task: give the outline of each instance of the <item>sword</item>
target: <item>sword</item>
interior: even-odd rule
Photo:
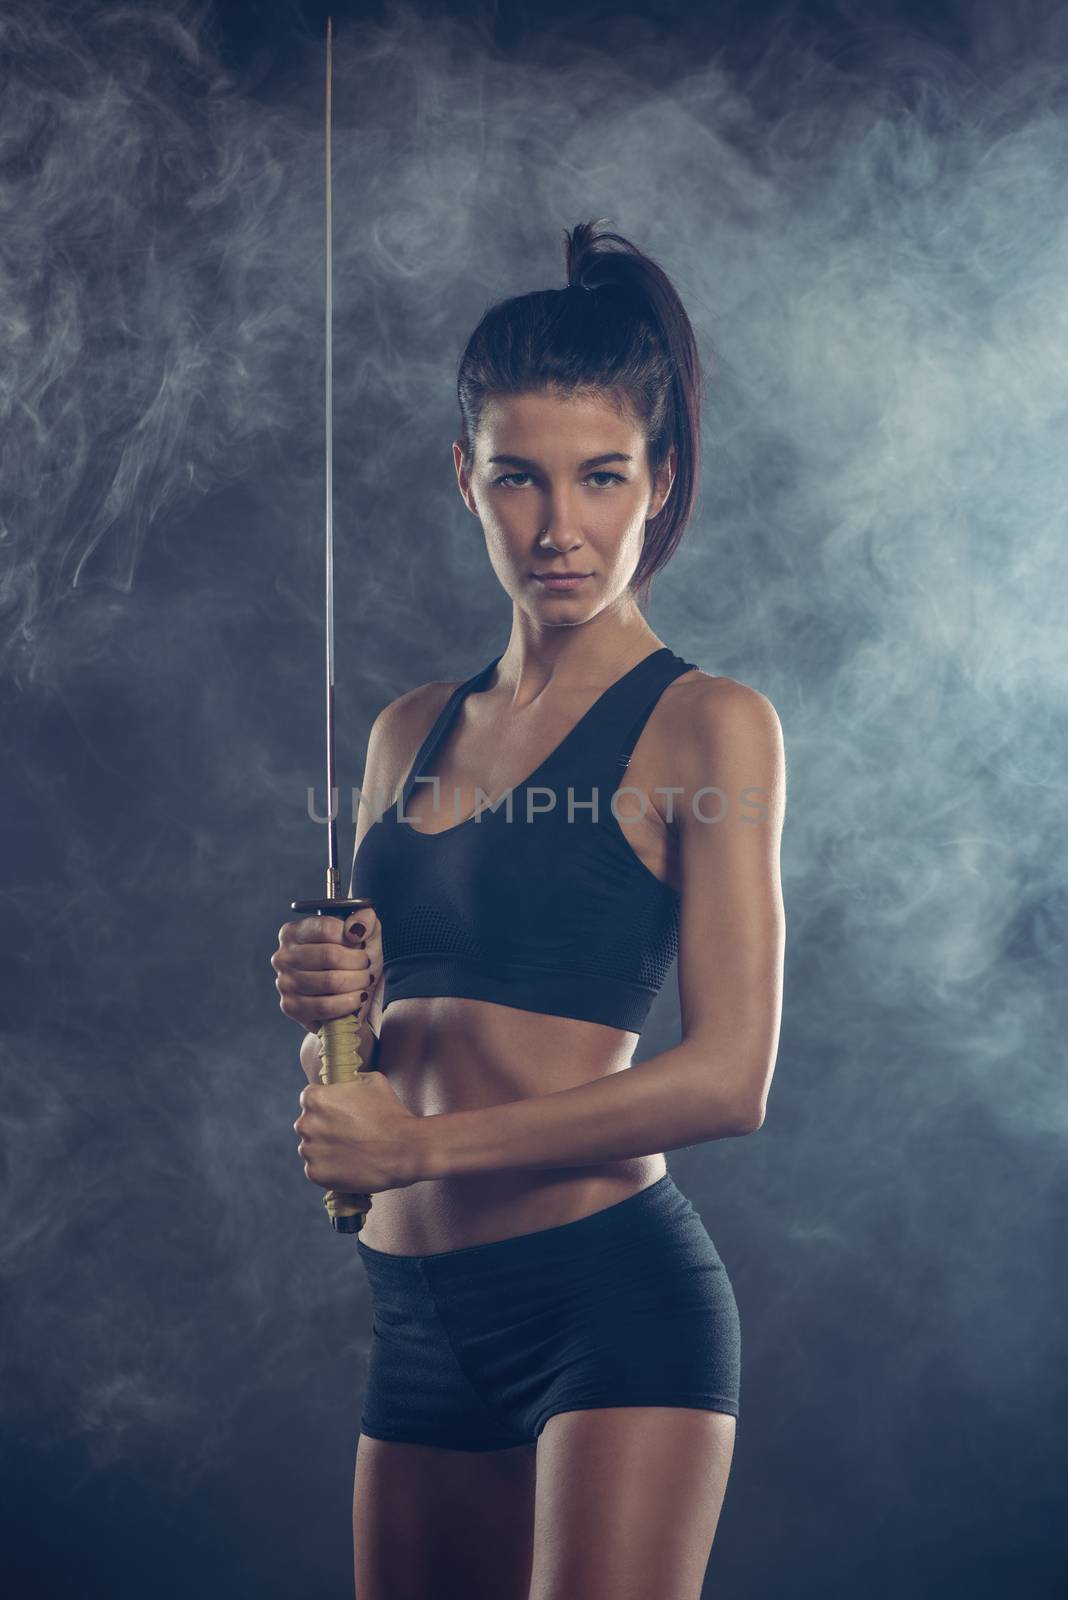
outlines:
[[[293,912],[336,917],[344,921],[352,912],[372,904],[368,899],[339,897],[337,826],[338,805],[335,775],[334,686],[333,470],[332,363],[332,183],[331,150],[332,97],[332,18],[327,22],[325,97],[325,325],[326,356],[325,433],[325,535],[326,731],[328,822],[326,898],[290,902]],[[365,1065],[359,1051],[360,1017],[356,1012],[341,1018],[328,1020],[319,1025],[320,1079],[325,1085],[352,1081]],[[323,1200],[335,1232],[358,1233],[371,1206],[370,1195],[348,1195],[329,1190]]]

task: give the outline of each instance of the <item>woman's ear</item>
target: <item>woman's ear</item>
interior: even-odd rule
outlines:
[[[654,480],[654,491],[651,498],[649,515],[647,520],[651,520],[660,513],[667,501],[674,483],[677,460],[677,449],[672,446],[664,463],[656,472]]]
[[[454,440],[452,448],[455,468],[459,490],[470,512],[477,517],[478,513],[468,473],[464,463],[462,441]]]

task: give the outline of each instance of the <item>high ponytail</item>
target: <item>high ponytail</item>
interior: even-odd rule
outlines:
[[[644,547],[629,585],[644,607],[654,575],[667,564],[682,538],[695,504],[700,468],[700,433],[703,381],[700,358],[692,325],[677,293],[663,269],[618,234],[596,231],[600,223],[580,223],[563,237],[567,288],[532,292],[500,302],[485,313],[468,342],[459,367],[457,383],[463,455],[469,469],[483,410],[491,396],[547,389],[565,393],[602,388],[623,393],[646,437],[652,475],[663,465],[673,445],[677,452],[675,480],[662,510],[647,523]]]

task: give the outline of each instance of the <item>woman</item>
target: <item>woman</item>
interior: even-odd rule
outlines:
[[[733,1458],[740,1363],[737,1309],[727,1273],[701,1220],[667,1173],[664,1151],[759,1128],[778,1047],[784,936],[778,860],[786,782],[780,724],[760,692],[682,661],[651,631],[637,599],[679,544],[696,495],[702,372],[690,321],[662,269],[617,235],[583,223],[566,237],[567,288],[527,294],[491,308],[473,334],[459,368],[462,432],[452,447],[459,488],[513,609],[505,650],[467,680],[424,684],[388,705],[371,728],[350,893],[372,900],[373,911],[285,924],[273,959],[284,1013],[305,1025],[299,1154],[316,1185],[375,1196],[356,1247],[370,1279],[374,1329],[353,1492],[357,1599],[697,1600]],[[318,1084],[317,1023],[363,1007],[366,1074],[349,1086]],[[683,1039],[630,1069],[644,1017],[677,952]]]

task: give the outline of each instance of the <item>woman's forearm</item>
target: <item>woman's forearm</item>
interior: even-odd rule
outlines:
[[[641,1063],[576,1087],[476,1110],[441,1113],[420,1118],[412,1128],[414,1181],[514,1169],[553,1169],[642,1156],[754,1131],[760,1121],[742,1108],[734,1085],[738,1078],[709,1060],[705,1048],[685,1042]]]

